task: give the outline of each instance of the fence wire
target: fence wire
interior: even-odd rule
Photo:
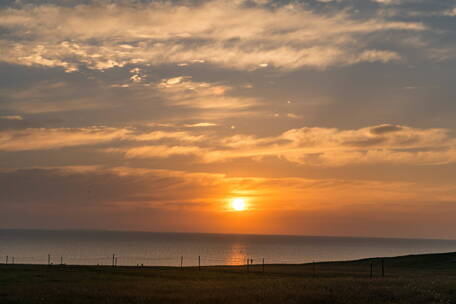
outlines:
[[[222,265],[231,266],[235,266],[251,264],[296,264],[307,263],[310,261],[297,258],[277,259],[279,258],[269,256],[261,257],[256,256],[228,257],[202,255],[198,256],[181,256],[171,257],[137,256],[119,255],[114,253],[110,255],[94,256],[90,257],[86,256],[54,255],[33,256],[11,255],[0,256],[0,264],[41,264],[45,265],[49,264],[56,265],[62,264],[67,265],[106,265],[129,266],[173,266],[177,267],[184,266],[188,267],[201,266],[217,266]]]

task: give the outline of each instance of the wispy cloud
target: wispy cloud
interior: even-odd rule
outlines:
[[[131,138],[137,141],[156,141],[164,139],[173,139],[185,142],[196,142],[201,141],[205,139],[205,135],[199,134],[201,135],[195,135],[189,132],[175,131],[154,131],[150,132],[141,133],[136,135],[132,135]]]
[[[186,123],[185,127],[193,128],[206,127],[212,127],[218,125],[214,123],[204,122],[199,122],[201,123],[187,124]]]
[[[187,76],[181,76],[168,79],[164,79],[156,86],[159,88],[160,92],[167,104],[175,106],[204,109],[222,109],[226,110],[231,109],[240,109],[250,107],[259,103],[258,99],[245,97],[235,97],[227,94],[232,88],[227,85],[215,84],[207,82],[196,82],[191,80],[191,77]]]
[[[442,129],[418,129],[397,125],[380,125],[354,130],[342,130],[327,128],[307,128],[293,129],[285,132],[278,136],[260,138],[253,135],[238,135],[223,137],[212,135],[211,140],[211,146],[193,144],[177,145],[150,145],[125,149],[116,151],[124,152],[127,157],[150,158],[164,158],[174,155],[191,155],[204,162],[221,162],[238,158],[260,159],[264,157],[279,157],[295,163],[317,166],[340,166],[354,164],[397,163],[423,165],[451,163],[456,161],[456,139],[449,136],[448,130]]]
[[[55,128],[51,129],[47,128],[42,128],[18,130],[9,130],[0,132],[0,150],[7,151],[36,150],[43,150],[84,145],[92,145],[107,142],[125,137],[129,132],[129,130],[103,127],[93,127],[91,128]]]
[[[177,155],[194,155],[198,156],[202,154],[203,150],[196,146],[180,146],[158,145],[152,145],[150,146],[144,146],[132,148],[126,150],[125,155],[128,158],[166,158]]]
[[[116,140],[116,146],[105,148],[101,151],[112,153],[121,153],[127,158],[167,158],[178,155],[192,156],[196,162],[206,162],[211,163],[243,158],[257,160],[267,157],[277,157],[296,163],[315,166],[341,166],[355,164],[398,163],[420,165],[444,164],[456,162],[456,139],[450,136],[449,131],[445,129],[419,129],[398,125],[385,124],[353,130],[342,130],[331,128],[308,127],[288,130],[277,136],[269,137],[258,137],[254,135],[239,134],[228,136],[198,128],[186,128],[189,131],[132,129],[101,127],[74,129],[69,128],[9,130],[0,132],[0,150],[8,151],[54,149],[66,147],[107,143]]]
[[[373,33],[389,31],[422,31],[427,28],[419,22],[408,22],[390,21],[377,17],[365,20],[355,18],[345,11],[334,13],[317,13],[300,4],[278,5],[272,6],[258,2],[254,5],[247,5],[242,1],[213,0],[197,4],[166,2],[143,3],[130,1],[116,4],[106,4],[96,1],[71,7],[52,4],[30,5],[18,5],[14,8],[3,8],[0,12],[0,25],[8,30],[10,34],[1,36],[0,45],[3,51],[0,56],[0,60],[21,65],[37,65],[62,68],[69,72],[78,70],[81,66],[101,70],[133,64],[147,64],[158,65],[166,63],[185,65],[197,62],[205,62],[235,69],[256,69],[270,66],[285,69],[294,69],[302,67],[323,68],[336,65],[348,65],[360,62],[386,62],[400,60],[402,56],[393,50],[375,48],[366,37]]]
[[[19,115],[7,115],[5,116],[0,116],[0,119],[7,120],[23,120],[23,117]]]

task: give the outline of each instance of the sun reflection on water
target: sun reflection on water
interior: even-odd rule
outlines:
[[[247,256],[245,252],[245,246],[239,243],[235,243],[232,247],[228,257],[227,256],[226,264],[231,265],[242,265],[246,263]]]

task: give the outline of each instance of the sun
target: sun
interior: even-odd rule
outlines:
[[[247,208],[246,207],[245,199],[241,198],[235,198],[231,200],[231,207],[236,211],[243,211]]]

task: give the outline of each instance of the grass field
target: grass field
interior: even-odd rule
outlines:
[[[198,268],[146,267],[142,268],[130,267],[64,266],[19,265],[0,265],[0,303],[137,303],[325,303],[329,304],[346,303],[456,303],[456,253],[417,255],[384,259],[385,277],[381,277],[381,259],[369,259],[356,261],[293,265],[266,265],[264,274],[261,265],[253,265],[248,273],[246,267],[202,267],[200,272]],[[371,261],[373,264],[374,277],[370,278]]]

